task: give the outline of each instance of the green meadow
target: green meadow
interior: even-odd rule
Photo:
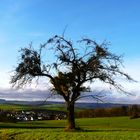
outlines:
[[[32,108],[31,106],[25,105],[18,105],[14,104],[16,105],[12,104],[0,104],[0,109],[3,110],[12,110],[17,111],[24,110],[28,110]]]
[[[66,110],[64,105],[58,105],[52,104],[48,105],[50,104],[46,105],[39,105],[41,106],[37,105],[39,106],[32,105],[34,106],[29,105],[25,105],[13,104],[0,104],[0,109],[3,110],[12,110],[16,111],[27,110],[37,109],[52,110],[56,110],[61,111],[59,110],[63,111],[67,111]]]
[[[54,140],[140,140],[140,119],[130,119],[127,117],[110,117],[106,118],[92,118],[76,119],[76,125],[81,129],[74,132],[65,132],[66,120],[56,120],[36,121],[28,122],[8,123],[0,123],[0,139],[3,140]]]

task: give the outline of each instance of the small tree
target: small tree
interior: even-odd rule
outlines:
[[[11,83],[15,86],[22,87],[22,86],[32,82],[35,77],[45,77],[49,78],[52,85],[54,91],[58,94],[63,97],[66,103],[68,115],[67,114],[68,122],[68,129],[75,129],[74,105],[77,100],[87,96],[81,96],[81,93],[85,92],[90,91],[90,88],[84,85],[87,82],[95,82],[96,79],[108,84],[123,92],[126,92],[122,88],[120,84],[117,83],[116,78],[117,76],[121,76],[129,80],[133,80],[130,76],[120,70],[121,64],[121,56],[118,56],[109,52],[107,48],[107,43],[105,42],[100,45],[93,40],[85,38],[77,42],[80,44],[79,50],[71,41],[67,40],[62,36],[57,36],[57,35],[51,38],[44,44],[39,47],[38,51],[33,49],[31,45],[27,48],[21,49],[21,55],[19,63],[15,70],[15,72],[11,79]],[[49,62],[45,60],[44,62],[42,58],[48,58],[46,53],[46,57],[42,57],[42,54],[44,51],[47,52],[47,51],[54,52],[54,59]],[[100,96],[97,94],[91,96],[95,99],[99,99],[100,101]],[[83,50],[81,49],[83,46]]]

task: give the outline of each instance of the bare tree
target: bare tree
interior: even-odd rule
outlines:
[[[15,72],[11,79],[11,83],[15,86],[21,87],[27,84],[32,82],[35,77],[45,77],[49,78],[52,85],[52,90],[64,98],[65,102],[66,102],[68,115],[67,114],[68,122],[68,129],[75,129],[75,125],[74,108],[75,102],[81,98],[86,97],[85,95],[81,97],[81,93],[90,91],[90,88],[83,83],[89,82],[94,83],[97,79],[114,87],[118,90],[124,92],[123,87],[117,82],[116,78],[121,76],[128,80],[133,80],[129,75],[125,73],[121,70],[122,64],[122,57],[116,55],[109,52],[107,47],[108,43],[104,42],[99,45],[93,40],[86,38],[81,39],[83,40],[77,41],[77,45],[79,48],[74,46],[76,45],[71,41],[66,39],[62,36],[56,36],[48,40],[45,44],[41,45],[38,50],[34,50],[31,44],[28,48],[21,49],[21,55],[18,66],[16,67]],[[45,51],[46,53],[46,59],[49,51],[53,51],[54,57],[54,62],[50,61],[43,61],[42,53]],[[96,94],[91,96],[94,98],[100,100],[100,95]]]

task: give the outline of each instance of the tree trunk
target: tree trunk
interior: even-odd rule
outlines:
[[[76,103],[67,102],[67,114],[68,124],[67,128],[68,130],[72,130],[75,129],[75,121],[74,108],[74,104]]]

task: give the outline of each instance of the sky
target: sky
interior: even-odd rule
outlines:
[[[85,36],[95,40],[100,43],[105,40],[111,42],[109,49],[113,52],[119,55],[123,55],[125,70],[130,75],[138,82],[136,83],[127,83],[121,81],[125,88],[135,94],[135,96],[128,96],[121,94],[114,94],[108,96],[108,100],[124,103],[128,102],[135,103],[139,103],[140,99],[140,64],[139,66],[140,58],[140,15],[140,0],[73,0],[65,1],[67,0],[1,0],[0,3],[0,98],[3,99],[31,100],[36,100],[43,99],[47,92],[45,90],[44,84],[36,88],[31,89],[27,92],[24,88],[23,92],[16,91],[15,89],[11,89],[11,85],[9,84],[11,72],[16,66],[18,59],[19,54],[18,50],[22,47],[26,47],[31,41],[37,47],[40,43],[44,43],[48,38],[53,36],[57,34],[61,35],[66,27],[65,36],[73,40],[78,40]],[[38,95],[36,95],[37,91],[40,92],[40,90],[44,90]],[[96,84],[95,87],[103,87],[99,84]]]

